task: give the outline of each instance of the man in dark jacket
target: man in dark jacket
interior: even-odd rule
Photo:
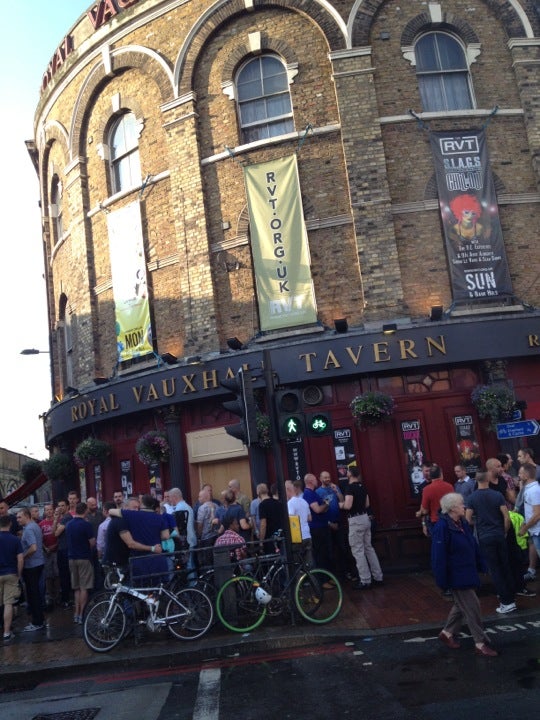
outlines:
[[[479,571],[484,573],[485,569],[478,544],[469,525],[465,519],[465,510],[463,496],[458,493],[449,493],[441,498],[441,516],[432,529],[432,546],[431,553],[432,567],[436,583],[443,591],[452,590],[454,602],[443,629],[438,638],[451,649],[460,648],[460,643],[455,637],[460,631],[464,620],[468,626],[475,643],[475,651],[478,655],[490,657],[498,654],[490,645],[483,627],[480,605],[475,589],[480,585]]]

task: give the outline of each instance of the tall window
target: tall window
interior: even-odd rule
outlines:
[[[240,70],[236,79],[239,119],[242,132],[242,138],[245,143],[276,136],[294,131],[294,124],[293,120],[288,78],[285,66],[277,57],[269,55],[262,55],[247,62]]]
[[[139,185],[141,181],[141,173],[138,141],[140,130],[140,126],[135,116],[131,111],[120,116],[112,126],[109,139],[113,192],[118,192]]]
[[[438,111],[468,109],[472,108],[473,104],[469,72],[467,61],[462,45],[454,38],[446,33],[440,32],[432,32],[420,37],[415,46],[416,68],[421,97],[424,111]]]
[[[63,236],[63,200],[62,185],[57,175],[54,175],[51,190],[51,215],[54,219],[55,229],[55,242],[59,242]]]

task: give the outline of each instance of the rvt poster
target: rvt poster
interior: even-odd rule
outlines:
[[[456,435],[456,444],[459,458],[458,463],[464,465],[469,476],[473,478],[481,466],[480,452],[479,445],[476,438],[476,434],[472,416],[470,415],[456,416],[453,419]]]
[[[453,132],[431,132],[430,138],[436,173],[441,217],[443,223],[453,296],[455,301],[486,301],[513,294],[505,251],[494,184],[488,157],[485,130],[468,130]]]
[[[421,467],[425,458],[424,443],[420,420],[401,421],[402,443],[410,486],[411,494],[412,498],[421,496],[421,487],[424,481]]]

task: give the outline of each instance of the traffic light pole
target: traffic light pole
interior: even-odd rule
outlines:
[[[285,487],[285,482],[280,444],[279,439],[278,421],[276,411],[274,405],[274,379],[271,360],[271,354],[269,350],[264,350],[263,355],[266,407],[270,419],[271,441],[272,452],[278,490],[278,497],[282,506],[282,522],[285,538],[285,546],[286,558],[288,562],[292,562],[293,558],[291,536],[286,494]]]

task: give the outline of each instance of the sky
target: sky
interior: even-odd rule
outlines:
[[[38,179],[25,146],[25,141],[33,138],[33,121],[43,74],[58,45],[78,18],[93,5],[92,0],[26,0],[11,4],[4,12],[4,30],[0,51],[0,96],[3,102],[0,117],[0,136],[2,140],[2,172],[0,176],[0,305],[3,309],[5,341],[2,362],[2,397],[3,416],[0,422],[0,447],[42,460],[49,456],[44,444],[43,426],[39,416],[51,406],[50,356],[46,352],[36,355],[25,356],[20,354],[22,349],[31,348],[47,351],[49,346],[43,259]]]

